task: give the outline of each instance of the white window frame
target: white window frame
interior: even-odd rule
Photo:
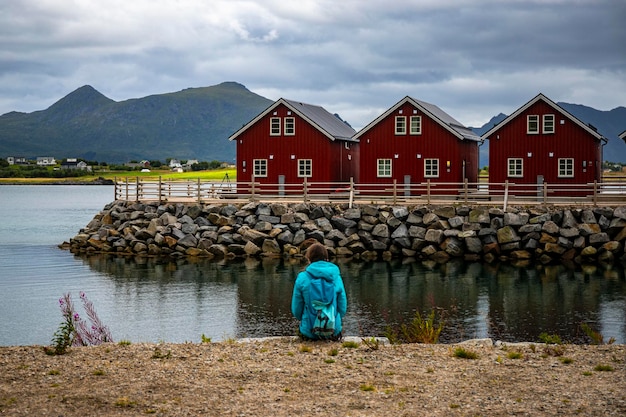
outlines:
[[[287,136],[294,136],[295,134],[295,117],[285,117],[284,120],[284,135]]]
[[[410,134],[413,135],[420,135],[422,134],[422,130],[421,117],[420,115],[412,115],[414,116],[410,116]]]
[[[254,159],[253,162],[253,176],[256,177],[267,177],[268,166],[267,159]]]
[[[574,178],[574,158],[558,158],[558,178]]]
[[[406,116],[396,116],[395,119],[395,135],[406,135],[407,129],[406,120]]]
[[[377,177],[382,178],[387,178],[392,177],[392,159],[390,158],[381,158],[377,159]]]
[[[516,178],[523,178],[523,158],[507,158],[507,177]]]
[[[273,117],[271,118],[270,119],[270,136],[280,136],[281,134],[281,122],[280,117]]]
[[[424,158],[424,178],[438,178],[440,171],[439,159],[435,158]]]
[[[553,114],[544,114],[543,117],[543,126],[542,133],[545,134],[551,134],[555,133],[555,115]]]
[[[312,159],[298,159],[298,174],[297,176],[301,178],[311,178],[312,176]]]
[[[528,115],[527,118],[527,134],[539,134],[540,131],[539,126],[539,115]],[[533,126],[532,130],[531,128],[531,123]]]

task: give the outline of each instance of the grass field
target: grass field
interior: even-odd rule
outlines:
[[[113,180],[116,178],[123,181],[125,178],[134,179],[138,177],[144,180],[153,180],[157,181],[160,176],[162,180],[182,180],[221,181],[227,178],[232,182],[236,181],[236,169],[223,169],[177,173],[167,170],[153,170],[150,172],[128,171],[98,171],[92,174],[79,177],[63,178],[0,178],[0,184],[47,184],[67,182],[69,183],[82,182],[91,182],[101,178]]]

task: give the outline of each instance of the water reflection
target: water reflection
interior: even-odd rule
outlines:
[[[446,327],[440,339],[444,342],[454,342],[469,338],[486,337],[507,341],[538,340],[541,333],[556,334],[569,342],[582,343],[587,341],[579,326],[583,322],[602,332],[606,339],[613,336],[618,343],[624,343],[626,330],[626,285],[623,268],[609,269],[598,267],[574,269],[561,265],[518,267],[507,264],[492,265],[457,261],[440,264],[429,262],[397,261],[387,262],[338,261],[348,295],[349,311],[344,322],[345,333],[351,335],[382,335],[387,325],[409,321],[416,310],[425,313],[435,306],[446,313]],[[81,258],[84,263],[113,282],[115,304],[124,309],[131,341],[134,325],[147,326],[168,341],[198,340],[200,333],[217,340],[226,337],[257,337],[294,334],[298,326],[290,313],[291,294],[295,276],[304,266],[298,259],[249,259],[238,261],[179,260],[170,261],[147,258],[134,259],[102,255]]]

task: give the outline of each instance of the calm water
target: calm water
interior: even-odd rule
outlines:
[[[0,186],[0,295],[0,345],[48,344],[62,319],[57,298],[70,291],[80,313],[79,292],[84,291],[93,303],[102,321],[110,327],[115,340],[159,342],[199,342],[202,334],[215,340],[233,337],[256,337],[294,334],[297,324],[291,316],[289,308],[295,274],[303,267],[295,261],[246,260],[237,262],[177,261],[120,258],[109,256],[80,257],[57,248],[58,244],[71,238],[113,199],[113,188],[106,186]],[[351,335],[382,334],[387,323],[405,322],[418,310],[425,312],[436,306],[444,310],[448,318],[442,341],[456,341],[468,338],[485,337],[510,341],[537,340],[540,333],[558,334],[564,339],[575,342],[585,341],[579,325],[584,322],[622,344],[626,339],[626,280],[623,267],[571,269],[561,266],[517,268],[506,265],[455,262],[439,265],[432,263],[394,261],[389,263],[339,262],[348,295],[349,312],[345,320],[345,333]]]

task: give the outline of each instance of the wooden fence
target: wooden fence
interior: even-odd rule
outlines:
[[[225,200],[248,201],[267,201],[336,203],[359,204],[403,204],[420,205],[460,203],[482,205],[501,206],[505,208],[509,205],[613,205],[626,204],[626,180],[612,177],[612,181],[608,181],[580,184],[517,184],[513,182],[491,183],[482,180],[476,183],[448,183],[429,181],[418,183],[405,184],[394,181],[386,184],[358,184],[353,182],[337,183],[304,182],[296,184],[263,184],[256,182],[251,182],[168,180],[161,177],[157,180],[145,180],[134,178],[115,179],[115,200],[121,200],[143,202],[180,202],[219,203]]]

